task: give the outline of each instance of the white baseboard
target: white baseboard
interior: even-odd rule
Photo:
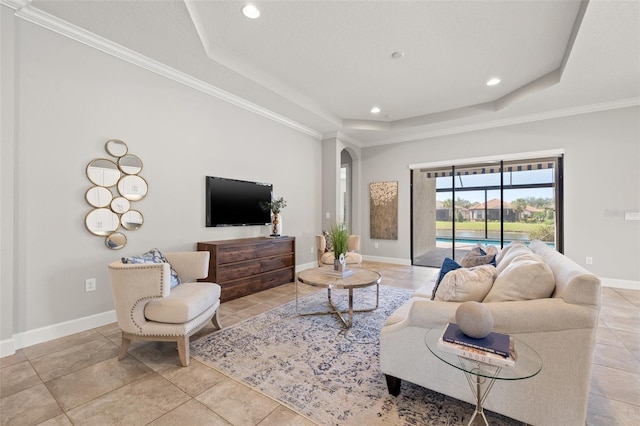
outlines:
[[[395,264],[411,266],[411,260],[409,259],[394,258],[382,257],[375,256],[363,255],[363,260],[364,260],[375,262],[388,263]]]
[[[11,339],[0,341],[0,357],[8,356],[14,354],[16,350],[76,333],[88,330],[116,322],[116,317],[115,310],[105,312],[40,328],[19,333],[13,335]]]
[[[310,262],[303,264],[296,265],[296,273],[299,272],[309,269],[315,268],[319,266],[318,265],[316,261],[312,262]]]
[[[635,290],[640,290],[640,281],[626,280],[607,278],[600,277],[602,287],[608,287],[624,289]]]

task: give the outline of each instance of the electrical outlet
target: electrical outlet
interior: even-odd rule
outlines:
[[[593,264],[593,258],[588,256],[586,258],[586,264],[589,265]]]
[[[376,241],[374,244],[374,248],[378,249],[378,244]]]
[[[314,248],[312,245],[310,248],[310,253],[314,254],[312,253],[314,253]]]
[[[85,292],[89,292],[97,290],[96,289],[96,279],[94,278],[90,278],[85,280]]]

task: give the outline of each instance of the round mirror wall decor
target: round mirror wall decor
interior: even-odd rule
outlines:
[[[118,181],[117,188],[120,195],[128,200],[133,201],[138,201],[145,197],[147,193],[148,187],[146,181],[141,177],[137,175],[125,175]]]
[[[139,176],[143,166],[142,160],[138,156],[128,153],[128,145],[120,139],[110,139],[105,144],[105,151],[115,159],[99,158],[90,161],[86,168],[86,176],[94,186],[88,189],[85,194],[85,200],[93,208],[85,217],[85,226],[91,234],[105,237],[105,246],[113,250],[121,249],[126,245],[127,237],[119,228],[132,231],[140,229],[144,221],[142,213],[137,210],[131,210],[131,203],[140,200],[146,196],[148,191],[148,185],[145,179]]]
[[[85,197],[86,201],[92,206],[97,208],[106,207],[112,202],[113,196],[112,192],[107,188],[99,186],[95,186],[86,191]]]
[[[96,159],[87,164],[86,173],[90,181],[96,185],[104,187],[112,187],[117,183],[121,176],[121,172],[116,163],[107,159]]]
[[[142,226],[143,222],[143,218],[142,214],[138,211],[134,210],[130,210],[121,216],[121,226],[127,230],[137,230]]]
[[[100,208],[90,211],[85,218],[85,224],[88,230],[93,234],[99,236],[106,236],[112,233],[119,227],[120,219],[118,215],[106,208]]]
[[[128,147],[122,140],[113,139],[106,142],[105,147],[106,150],[111,156],[119,158],[124,156],[128,151]]]
[[[142,169],[142,162],[139,157],[129,154],[122,157],[118,160],[118,166],[122,172],[128,175],[135,175],[139,173]]]
[[[116,213],[121,214],[125,213],[130,210],[130,205],[131,207],[130,201],[123,197],[115,197],[111,202],[111,207],[112,211]]]
[[[107,247],[113,250],[117,250],[123,248],[126,244],[127,238],[123,233],[119,232],[115,232],[105,237],[105,243]]]

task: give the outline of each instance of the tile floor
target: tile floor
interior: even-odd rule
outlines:
[[[119,330],[116,323],[18,350],[15,355],[0,359],[0,424],[5,425],[171,425],[307,425],[314,424],[271,399],[259,394],[193,359],[187,368],[181,368],[174,344],[152,342],[132,344],[129,356],[118,363]],[[603,288],[602,307],[593,370],[587,421],[588,426],[640,424],[640,291]],[[292,283],[223,304],[220,311],[222,324],[228,326],[295,299],[295,285]],[[434,275],[437,269],[366,262],[366,267],[379,271],[383,276],[383,284],[410,289],[417,288]],[[208,334],[213,328],[206,328],[193,338]],[[299,288],[306,293],[315,290],[303,285]]]

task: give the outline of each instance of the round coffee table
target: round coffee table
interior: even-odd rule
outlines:
[[[379,285],[381,281],[381,275],[377,272],[361,268],[350,268],[354,272],[350,275],[345,277],[337,276],[332,266],[323,267],[305,270],[298,273],[296,284],[296,312],[300,315],[309,315],[336,314],[345,326],[348,328],[353,325],[353,316],[354,312],[369,312],[378,308],[379,304]],[[307,312],[301,313],[298,309],[298,282],[312,286],[325,288],[327,289],[328,303],[333,310],[317,312]],[[376,303],[374,307],[358,309],[354,309],[353,302],[353,297],[354,289],[368,287],[376,285]],[[331,289],[348,289],[348,311],[343,311],[339,310],[331,298]],[[343,318],[345,313],[348,313],[348,319]]]
[[[473,395],[476,401],[476,409],[468,424],[472,425],[473,421],[483,419],[485,425],[489,425],[483,410],[483,404],[496,380],[520,380],[532,377],[539,373],[542,368],[542,360],[536,351],[522,341],[512,337],[515,342],[515,350],[517,354],[517,359],[513,367],[501,367],[484,363],[438,349],[438,342],[443,333],[444,327],[440,329],[430,329],[425,336],[425,343],[430,352],[439,359],[449,365],[464,372]]]

